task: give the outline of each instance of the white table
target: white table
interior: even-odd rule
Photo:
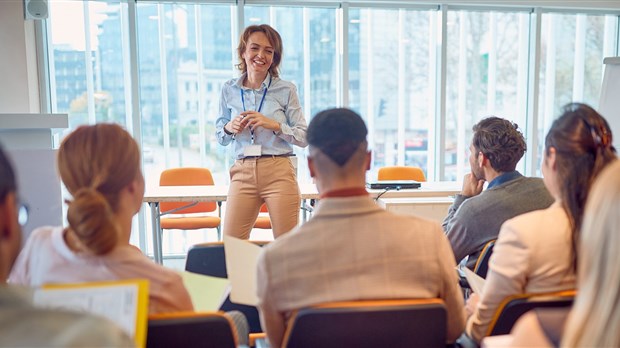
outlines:
[[[455,198],[446,196],[447,197],[428,197],[406,198],[381,198],[377,200],[377,204],[386,210],[397,214],[417,216],[437,221],[441,223],[447,215],[449,207],[453,202]]]
[[[228,186],[153,186],[147,188],[142,202],[149,203],[151,211],[152,228],[154,259],[157,263],[163,263],[162,250],[162,235],[160,223],[160,219],[161,215],[159,202],[186,202],[190,205],[200,202],[217,202],[221,209],[222,202],[226,201],[228,192]],[[368,190],[370,196],[376,199],[401,198],[448,197],[460,192],[460,185],[454,182],[423,182],[420,189],[390,190]],[[300,184],[300,190],[303,207],[306,200],[319,198],[319,194],[315,184]],[[305,208],[302,213],[302,221],[306,221],[307,217],[307,213]]]

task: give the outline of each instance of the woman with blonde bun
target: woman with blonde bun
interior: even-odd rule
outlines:
[[[144,193],[144,180],[140,167],[140,153],[137,143],[124,129],[114,124],[98,124],[91,126],[81,126],[64,139],[58,152],[58,168],[62,181],[73,198],[67,201],[68,206],[67,219],[69,224],[67,228],[45,226],[32,232],[17,260],[9,279],[11,283],[34,286],[50,283],[69,283],[140,278],[149,279],[149,313],[193,310],[192,302],[178,274],[152,262],[137,248],[129,244],[133,216],[140,210]]]

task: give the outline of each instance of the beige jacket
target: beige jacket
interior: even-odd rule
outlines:
[[[321,303],[346,300],[420,298],[442,298],[446,304],[448,321],[447,339],[453,342],[464,330],[465,318],[462,296],[454,267],[455,260],[447,239],[438,224],[429,220],[392,214],[380,208],[368,196],[340,198],[328,198],[321,200],[313,217],[309,222],[286,234],[264,248],[258,262],[258,294],[262,325],[273,347],[280,347],[291,311]]]
[[[502,226],[489,263],[489,269],[483,291],[475,311],[468,321],[466,333],[478,343],[485,335],[496,310],[504,298],[515,294],[552,292],[571,289],[575,288],[575,276],[571,264],[571,235],[568,218],[560,204],[556,202],[549,208],[524,214],[507,221]]]

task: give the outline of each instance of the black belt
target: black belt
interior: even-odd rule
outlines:
[[[267,158],[278,157],[292,157],[296,155],[294,153],[290,153],[288,154],[272,154],[274,155],[266,154],[258,156],[247,156],[240,159],[243,159]]]

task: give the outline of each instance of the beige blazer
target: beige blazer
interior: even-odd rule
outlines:
[[[452,342],[464,331],[465,318],[462,295],[454,267],[455,261],[449,244],[438,223],[429,220],[392,214],[380,208],[368,196],[329,198],[321,200],[311,220],[266,246],[259,257],[257,278],[259,303],[262,324],[273,347],[280,347],[285,332],[287,320],[293,310],[327,302],[350,300],[404,298],[442,298],[446,303],[448,320],[447,337]]]
[[[575,275],[571,265],[571,233],[568,218],[560,204],[556,202],[549,208],[524,214],[507,221],[502,226],[489,263],[489,270],[480,299],[475,311],[468,321],[466,333],[478,343],[484,337],[496,310],[501,302],[508,296],[518,294],[551,292],[571,289],[575,289]]]

